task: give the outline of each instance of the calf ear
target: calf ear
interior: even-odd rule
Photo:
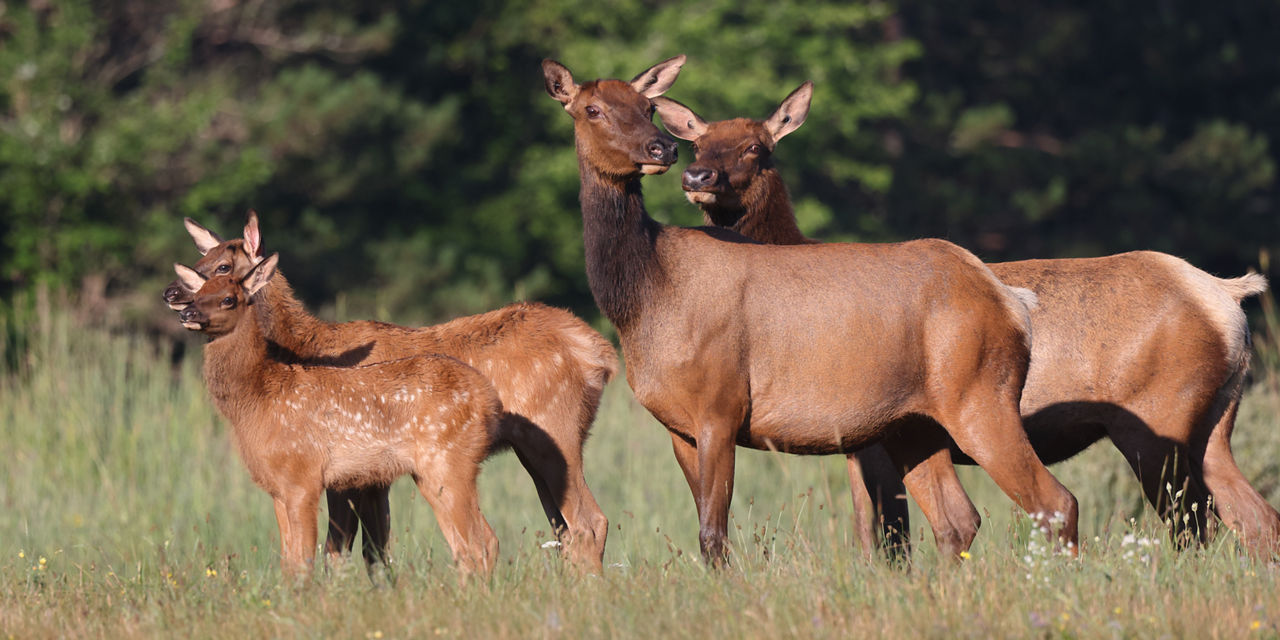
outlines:
[[[191,268],[175,262],[174,269],[178,277],[178,281],[182,287],[188,291],[193,293],[198,291],[206,280],[200,273]]]
[[[805,120],[809,111],[813,90],[813,85],[812,81],[806,81],[786,98],[779,107],[764,123],[775,143],[785,136],[798,128]]]
[[[243,230],[244,249],[255,265],[262,260],[262,254],[261,237],[259,227],[258,217],[255,211],[250,210],[246,224]]]
[[[541,64],[543,70],[545,89],[550,96],[566,106],[577,96],[579,88],[573,79],[571,73],[565,66],[554,60],[544,59]]]
[[[204,256],[210,250],[222,242],[221,238],[211,231],[187,216],[184,220],[184,226],[194,242],[199,252]]]
[[[631,82],[633,89],[648,98],[654,98],[666,92],[676,80],[686,59],[685,55],[681,54],[657,64],[636,76]]]
[[[688,107],[674,100],[664,97],[654,97],[653,101],[658,115],[666,128],[671,134],[679,138],[692,141],[697,139],[704,135],[707,129],[707,123]]]
[[[275,275],[278,262],[278,253],[273,253],[271,256],[261,261],[252,268],[243,281],[243,287],[247,296],[252,296],[264,287],[271,279]]]

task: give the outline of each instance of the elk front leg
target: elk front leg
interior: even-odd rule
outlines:
[[[877,444],[847,455],[847,466],[854,508],[855,533],[867,556],[871,555],[873,547],[882,545],[890,560],[903,560],[910,556],[909,511],[905,496],[905,488],[898,469],[882,445]],[[878,523],[880,532],[875,531]]]
[[[696,447],[698,467],[697,487],[695,497],[698,508],[700,531],[699,538],[702,555],[711,567],[721,567],[727,559],[726,541],[728,526],[728,518],[733,489],[735,458],[735,426],[727,423],[704,422],[698,430]]]
[[[275,501],[275,512],[281,537],[281,558],[282,568],[286,574],[297,576],[307,573],[314,555],[318,532],[317,517],[321,489],[318,485],[313,488],[293,488],[277,496],[273,496]]]

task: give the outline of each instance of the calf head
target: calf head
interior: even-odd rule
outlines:
[[[178,313],[184,327],[203,332],[211,338],[217,338],[231,333],[245,317],[252,300],[252,296],[268,283],[275,273],[279,254],[273,254],[249,269],[242,279],[229,274],[222,274],[207,278],[194,269],[177,263],[174,267],[183,288],[195,290],[191,302]]]
[[[567,68],[554,60],[544,60],[542,64],[546,92],[562,104],[575,123],[575,137],[582,160],[598,173],[622,180],[645,174],[663,174],[677,159],[677,146],[674,139],[656,127],[652,121],[654,110],[653,99],[666,91],[675,82],[686,56],[681,55],[659,63],[638,75],[630,83],[612,79],[593,80],[578,86]]]
[[[236,278],[243,278],[252,267],[263,260],[260,231],[256,212],[250,210],[242,237],[224,241],[215,233],[189,218],[184,218],[184,225],[202,256],[193,269],[205,278],[223,275],[229,275]],[[189,289],[181,277],[164,288],[163,299],[171,309],[179,311],[187,307],[193,299],[197,289]]]

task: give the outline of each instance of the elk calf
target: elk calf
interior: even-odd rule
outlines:
[[[591,492],[583,474],[583,448],[597,411],[604,387],[617,371],[617,356],[611,343],[567,310],[522,301],[500,309],[427,327],[408,328],[381,322],[363,321],[328,323],[311,316],[294,294],[283,274],[277,273],[259,294],[272,314],[261,323],[277,360],[290,363],[353,366],[383,362],[417,354],[440,353],[455,357],[482,372],[496,387],[505,409],[499,428],[499,447],[511,447],[532,479],[546,515],[568,558],[583,570],[600,573],[609,523]],[[365,525],[365,557],[371,560],[382,555],[387,539],[386,488],[329,493],[330,530],[328,548],[331,553],[350,548],[357,519],[347,500],[356,506]],[[241,278],[264,257],[257,216],[251,212],[242,237],[224,241],[189,218],[184,224],[202,255],[194,268],[203,275],[228,274]],[[165,289],[165,301],[174,309],[189,305],[192,293],[178,280]]]
[[[1263,557],[1280,552],[1280,516],[1248,482],[1233,460],[1230,438],[1249,361],[1249,330],[1239,302],[1266,289],[1266,280],[1256,273],[1228,280],[1214,277],[1173,256],[1144,250],[1100,258],[1037,260],[991,264],[992,271],[1005,284],[1034,290],[1039,302],[1030,314],[1033,339],[1031,363],[1021,400],[1021,413],[1030,440],[1042,461],[1053,462],[1067,459],[1106,436],[1127,459],[1158,515],[1172,524],[1175,541],[1205,534],[1207,504],[1238,534],[1248,550]],[[762,121],[741,118],[709,123],[675,100],[656,98],[657,112],[671,134],[694,142],[696,157],[682,176],[687,199],[701,207],[708,224],[730,228],[756,241],[771,244],[813,244],[797,227],[790,200],[772,157],[777,142],[807,118],[813,85],[807,82],[785,99],[771,117]],[[852,457],[849,462],[857,509],[868,510],[859,481],[864,476],[873,487],[891,487],[897,481],[887,472],[856,474]],[[947,494],[961,531],[977,530],[977,513],[955,486]],[[961,463],[973,462],[951,443],[952,452]]]
[[[499,543],[478,508],[476,482],[479,466],[495,443],[501,404],[490,382],[475,369],[449,356],[422,355],[356,368],[292,365],[275,361],[254,313],[255,296],[274,276],[278,255],[273,255],[252,268],[241,282],[226,274],[207,279],[188,267],[174,265],[183,282],[198,290],[193,302],[179,314],[184,325],[208,335],[203,368],[206,384],[220,412],[232,423],[232,438],[255,483],[272,496],[281,539],[282,566],[292,574],[307,569],[314,552],[319,497],[324,489],[390,485],[395,478],[409,473],[433,509],[458,566],[465,572],[488,573],[496,557]]]

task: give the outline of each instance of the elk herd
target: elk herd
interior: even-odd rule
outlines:
[[[882,244],[820,243],[801,234],[773,156],[778,142],[805,122],[814,88],[805,82],[765,120],[706,121],[685,105],[665,97],[686,59],[678,55],[631,79],[576,82],[568,68],[549,59],[542,63],[546,91],[573,120],[579,166],[586,273],[596,305],[616,328],[634,397],[665,427],[697,508],[701,553],[712,566],[724,561],[736,447],[847,456],[857,534],[864,546],[903,556],[910,548],[905,493],[915,499],[944,555],[960,556],[977,535],[980,517],[960,483],[953,464],[976,464],[1067,553],[1077,553],[1077,499],[1046,469],[1106,437],[1124,455],[1152,505],[1180,544],[1202,541],[1217,520],[1231,528],[1247,551],[1265,559],[1280,554],[1280,515],[1249,483],[1233,460],[1230,439],[1250,359],[1249,332],[1240,302],[1267,289],[1261,274],[1219,279],[1173,256],[1144,250],[1105,257],[986,264],[954,243],[931,239]],[[185,327],[205,334],[203,379],[252,478],[274,501],[284,569],[306,573],[316,550],[319,497],[328,497],[328,555],[346,554],[363,527],[363,556],[371,564],[385,559],[390,529],[388,487],[409,474],[432,509],[461,573],[488,573],[497,559],[498,541],[480,509],[475,485],[481,462],[509,448],[528,472],[565,557],[584,572],[600,572],[609,524],[583,476],[583,445],[618,361],[612,344],[568,311],[526,301],[430,327],[410,328],[375,321],[324,323],[304,309],[279,269],[279,255],[265,254],[257,216],[251,212],[241,237],[225,240],[191,219],[184,223],[201,256],[192,268],[175,264],[178,277],[163,293]],[[674,137],[692,141],[695,157],[681,177],[686,197],[703,210],[706,227],[685,228],[657,223],[645,210],[640,178],[667,171],[678,159]]]

